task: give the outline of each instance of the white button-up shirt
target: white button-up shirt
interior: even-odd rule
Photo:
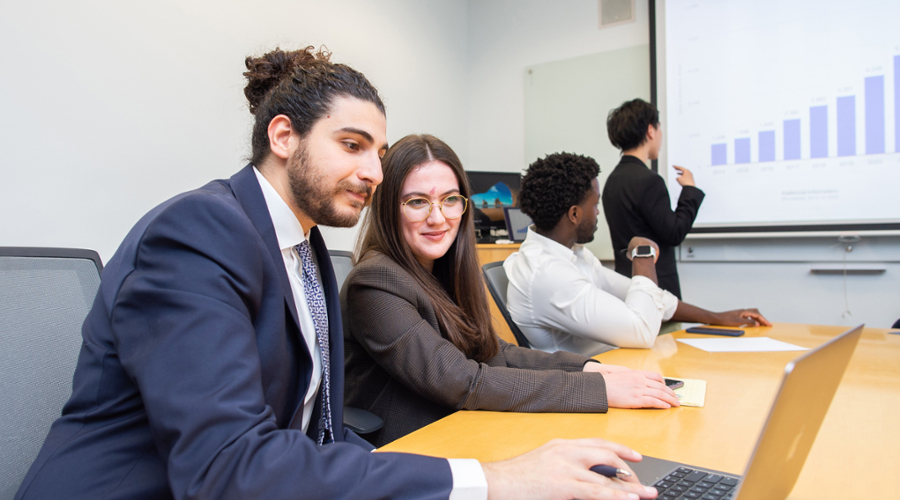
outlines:
[[[576,245],[571,249],[535,232],[531,226],[519,251],[506,258],[504,268],[509,280],[507,304],[511,316],[535,349],[551,352],[561,350],[593,356],[606,348],[600,342],[621,347],[647,348],[652,346],[659,332],[661,322],[673,316],[678,304],[677,298],[642,275],[630,279],[604,267],[592,253],[582,245]]]
[[[304,407],[301,424],[303,432],[307,431],[322,376],[322,358],[317,339],[314,321],[306,300],[301,272],[301,261],[295,246],[306,240],[306,232],[290,208],[264,176],[254,166],[254,171],[257,177],[271,217],[291,288],[298,315],[299,326],[313,362],[313,366],[309,388],[304,397]],[[337,360],[338,364],[343,366],[343,360]],[[317,274],[317,278],[321,285],[321,276]]]
[[[264,176],[254,166],[254,171],[266,202],[282,255],[294,298],[300,328],[313,361],[313,368],[309,388],[304,398],[304,408],[302,422],[302,430],[306,433],[322,377],[322,359],[317,340],[314,321],[305,297],[301,271],[301,261],[295,247],[307,239],[305,231],[290,208]],[[448,500],[487,500],[487,482],[480,463],[473,459],[448,459],[454,484]],[[342,369],[344,360],[330,360]],[[318,282],[322,281],[316,264]],[[333,404],[343,404],[343,402],[333,402]],[[331,317],[330,321],[339,320]]]

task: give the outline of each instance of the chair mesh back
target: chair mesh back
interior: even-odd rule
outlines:
[[[60,416],[63,405],[71,395],[73,374],[82,342],[81,326],[91,306],[100,283],[99,273],[93,261],[86,259],[19,257],[0,256],[0,500],[12,499],[41,446],[53,421]]]

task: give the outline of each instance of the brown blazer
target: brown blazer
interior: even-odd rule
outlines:
[[[380,416],[386,423],[381,430],[365,437],[379,447],[461,409],[478,410],[535,412],[607,412],[605,381],[599,373],[583,373],[583,366],[590,358],[567,352],[548,353],[519,347],[500,340],[501,352],[483,364],[470,359],[442,335],[432,304],[414,278],[392,260],[379,252],[361,261],[348,276],[341,293],[345,340],[346,404],[365,409]]]

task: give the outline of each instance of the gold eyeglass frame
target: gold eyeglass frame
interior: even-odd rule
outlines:
[[[441,212],[445,219],[453,220],[460,219],[465,213],[468,207],[468,198],[459,194],[451,194],[446,196],[437,202],[432,202],[425,198],[421,197],[415,197],[400,203],[401,206],[404,207],[401,211],[406,218],[411,222],[422,222],[428,219],[432,212],[434,204],[438,204]],[[429,204],[429,208],[427,214],[421,220],[414,220],[408,216],[405,210],[405,206],[410,202],[416,200],[423,200]],[[463,200],[464,206],[462,211],[458,217],[448,217],[443,211],[443,203],[447,198],[457,196]]]

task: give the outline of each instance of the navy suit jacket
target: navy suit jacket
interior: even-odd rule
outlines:
[[[332,413],[337,442],[321,447],[300,429],[304,397],[310,382],[312,361],[300,331],[295,304],[267,206],[251,166],[231,177],[178,196],[153,209],[137,223],[103,271],[100,289],[82,330],[84,339],[73,382],[73,392],[19,490],[16,499],[83,499],[246,498],[285,499],[448,498],[452,480],[447,460],[401,454],[372,454],[359,437],[343,429],[341,403],[333,404]],[[337,287],[327,250],[316,227],[308,235],[321,271],[330,324],[331,401],[343,402],[343,336]],[[309,435],[316,434],[316,418],[313,414]]]

